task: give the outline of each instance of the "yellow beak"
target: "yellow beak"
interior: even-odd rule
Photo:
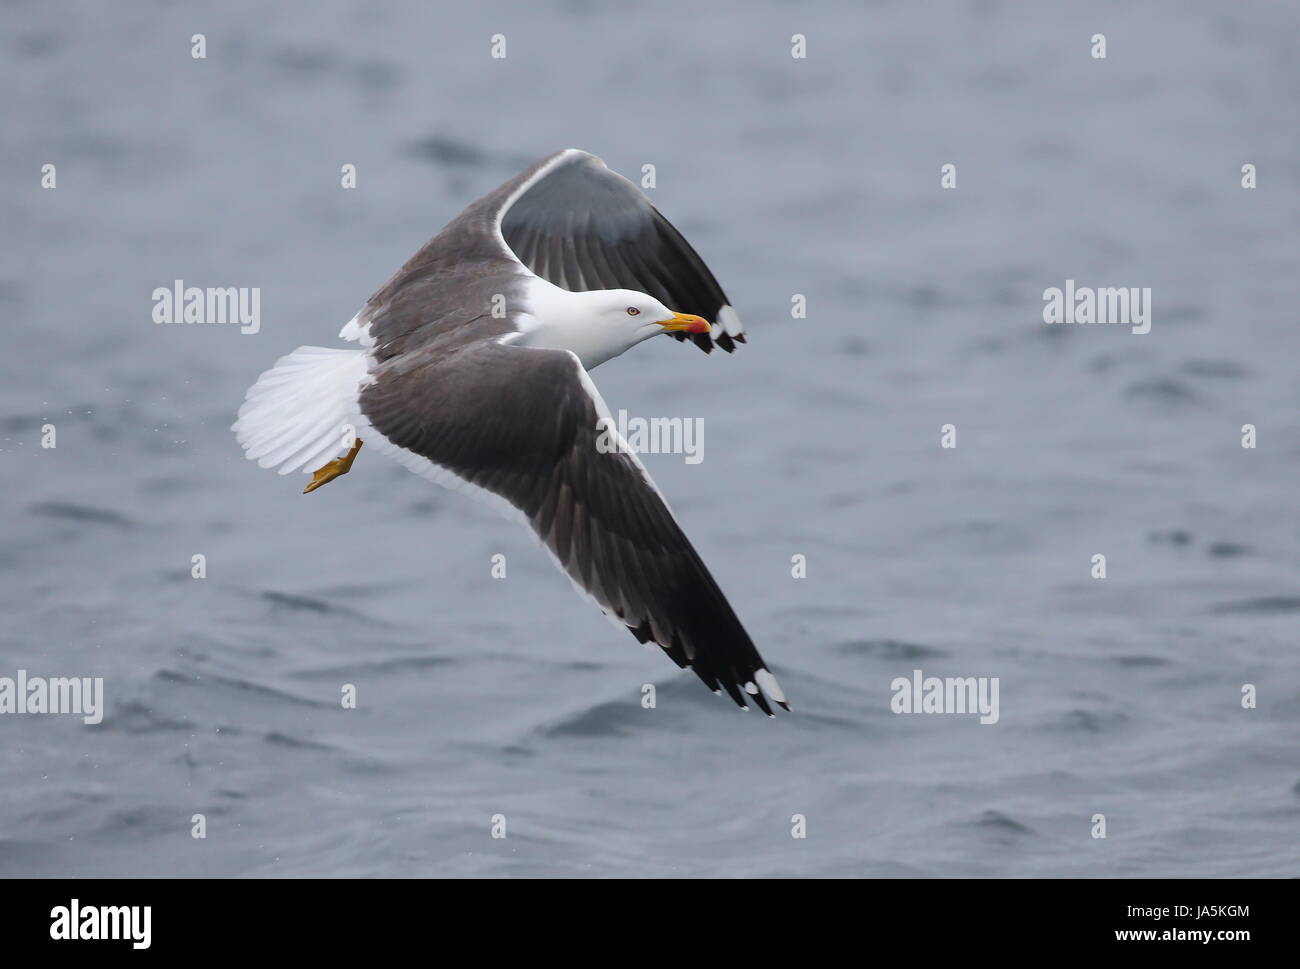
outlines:
[[[681,313],[675,313],[670,320],[658,321],[665,331],[679,331],[697,334],[711,332],[711,326],[708,321],[699,316]]]

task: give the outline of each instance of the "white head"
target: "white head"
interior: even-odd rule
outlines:
[[[579,294],[591,308],[591,312],[596,315],[608,326],[622,329],[635,337],[635,343],[663,332],[709,333],[711,327],[707,320],[695,315],[675,312],[653,297],[632,290],[616,289],[593,291]]]
[[[657,299],[646,294],[626,289],[602,290],[571,293],[536,279],[543,284],[530,293],[531,315],[536,324],[518,340],[522,344],[568,349],[577,354],[588,370],[655,335],[667,332],[707,333],[712,329],[707,320],[691,314],[674,312]]]

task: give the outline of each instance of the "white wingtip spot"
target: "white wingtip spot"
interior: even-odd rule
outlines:
[[[717,322],[729,336],[735,336],[743,332],[743,326],[734,308],[729,305],[723,305],[717,313]]]
[[[744,683],[743,689],[750,695],[756,695],[759,693],[759,689],[755,683],[751,681]]]
[[[755,674],[755,678],[758,684],[767,695],[778,702],[786,702],[786,698],[779,684],[776,679],[770,672],[765,669],[758,669]]]

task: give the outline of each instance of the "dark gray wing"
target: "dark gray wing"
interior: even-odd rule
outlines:
[[[695,343],[708,353],[714,344],[729,352],[746,340],[739,319],[711,271],[691,246],[633,183],[607,168],[599,158],[572,148],[543,162],[515,194],[506,199],[498,217],[502,239],[517,258],[535,274],[568,291],[624,288],[650,294],[674,311],[700,315],[714,325],[712,334],[694,334]],[[674,333],[680,341],[689,334]]]
[[[373,428],[393,444],[421,456],[463,480],[500,497],[521,511],[570,577],[608,613],[620,618],[640,642],[655,640],[679,666],[691,668],[712,690],[724,689],[739,706],[751,700],[770,715],[769,697],[787,708],[781,690],[719,588],[634,455],[598,450],[598,420],[609,414],[575,356],[568,351],[518,347],[483,341],[438,354],[420,349],[379,366],[360,398],[362,412]]]

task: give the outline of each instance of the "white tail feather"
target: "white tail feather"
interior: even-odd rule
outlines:
[[[350,443],[350,429],[355,429],[360,420],[358,394],[367,374],[366,351],[353,349],[333,349],[305,346],[278,360],[273,368],[263,373],[247,393],[232,429],[249,459],[256,460],[261,467],[275,468],[283,475],[301,467],[309,473],[346,452]]]

